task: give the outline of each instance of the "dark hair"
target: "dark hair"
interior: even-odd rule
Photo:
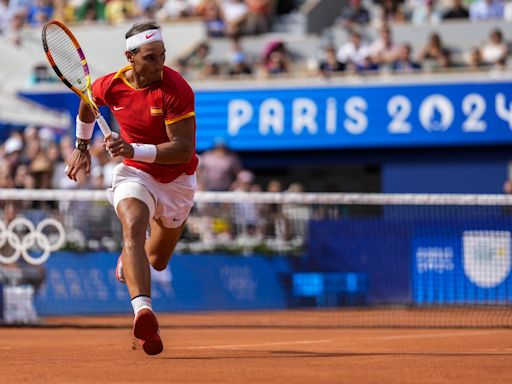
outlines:
[[[156,22],[152,21],[146,21],[148,22],[137,23],[132,26],[125,35],[126,39],[137,34],[148,30],[154,29],[158,29],[161,27]]]

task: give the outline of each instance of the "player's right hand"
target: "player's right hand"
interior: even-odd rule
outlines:
[[[67,166],[65,170],[66,174],[68,178],[74,181],[78,181],[77,177],[81,169],[85,169],[85,174],[86,172],[87,178],[90,174],[91,162],[91,156],[88,150],[84,151],[78,150],[80,149],[75,149],[69,158],[67,162]]]

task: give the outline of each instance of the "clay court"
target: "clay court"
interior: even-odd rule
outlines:
[[[332,321],[334,312],[318,315],[308,322],[300,321],[300,312],[293,313],[286,312],[270,314],[161,315],[162,334],[165,345],[164,353],[154,357],[146,356],[142,350],[133,346],[130,316],[47,319],[43,328],[0,328],[0,371],[2,383],[36,382],[41,383],[309,383],[476,383],[505,382],[512,377],[512,330],[473,327],[461,328],[368,328],[336,327]],[[326,324],[311,325],[320,321],[323,316]]]

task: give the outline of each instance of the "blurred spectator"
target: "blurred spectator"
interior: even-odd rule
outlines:
[[[23,164],[17,167],[15,172],[14,179],[14,188],[25,188],[30,189],[35,188],[36,183],[34,178],[30,172],[29,167]]]
[[[393,0],[384,0],[380,1],[382,9],[381,10],[381,22],[385,25],[388,23],[395,23],[404,22],[406,18],[402,7],[401,1]]]
[[[213,148],[201,154],[198,169],[198,181],[201,190],[208,191],[225,191],[229,190],[242,168],[241,160],[237,154],[229,150],[224,139],[219,138],[215,139]]]
[[[288,74],[291,72],[292,60],[291,55],[283,41],[278,40],[269,43],[266,47],[263,54],[263,70],[266,75],[273,75]]]
[[[8,28],[10,21],[11,14],[10,13],[8,7],[9,4],[9,0],[0,0],[0,34],[4,33]]]
[[[29,78],[26,83],[28,87],[43,83],[49,83],[54,82],[58,80],[53,74],[45,63],[40,63],[35,65]]]
[[[239,36],[232,38],[232,44],[230,56],[229,71],[229,75],[249,75],[252,73],[252,69],[248,59],[247,55],[244,51],[241,45]]]
[[[83,22],[88,23],[105,20],[105,2],[100,0],[85,0],[76,10],[76,20]]]
[[[483,64],[483,59],[482,61],[481,53],[479,48],[473,48],[465,57],[465,63],[467,67],[467,69],[472,70],[480,70]]]
[[[198,15],[202,16],[205,22],[208,35],[211,37],[220,37],[224,36],[226,27],[225,23],[222,17],[221,11],[219,6],[215,0],[205,0],[198,6],[197,11]]]
[[[0,188],[14,188],[15,185],[13,177],[10,171],[10,167],[8,162],[1,162],[0,165]]]
[[[443,20],[464,19],[468,19],[469,17],[469,13],[468,9],[464,6],[464,1],[462,0],[452,0],[452,5],[446,9],[445,13],[443,15]]]
[[[193,14],[193,5],[187,0],[166,0],[163,4],[161,8],[156,12],[156,16],[159,21],[163,22],[177,18],[189,16]]]
[[[261,230],[262,204],[246,201],[246,202],[233,203],[234,215],[234,221],[236,225],[237,232],[239,235],[238,241],[251,240],[249,239],[255,237],[261,242]],[[241,170],[238,174],[236,179],[231,186],[231,190],[235,192],[259,192],[260,190],[259,186],[253,185],[254,175],[250,170]]]
[[[282,205],[273,203],[271,204],[265,204],[262,208],[262,218],[264,218],[265,225],[263,231],[265,238],[274,238],[282,240],[286,237],[286,224],[282,212]],[[268,183],[266,192],[273,193],[281,193],[283,190],[281,181],[274,179]]]
[[[339,62],[344,64],[348,68],[352,70],[366,66],[366,59],[369,57],[370,53],[369,47],[366,44],[362,43],[362,39],[360,34],[356,32],[351,33],[350,41],[347,42],[340,47],[337,53],[337,58]]]
[[[433,67],[443,68],[447,68],[450,64],[450,52],[443,44],[440,35],[437,33],[432,33],[426,45],[420,52],[418,59],[422,66],[430,66],[429,63],[433,63]]]
[[[270,26],[271,6],[272,0],[245,0],[249,8],[249,12],[247,17],[246,28],[246,32],[249,34],[256,34],[265,33],[270,30]]]
[[[424,0],[422,4],[415,7],[412,14],[411,21],[414,24],[439,24],[442,18],[441,12],[437,9],[436,4],[436,0]]]
[[[189,54],[179,59],[179,62],[182,67],[180,70],[183,75],[194,78],[204,78],[210,76],[219,74],[219,68],[217,64],[212,62],[209,58],[210,46],[206,43],[201,43]]]
[[[414,72],[421,69],[421,65],[411,60],[411,54],[412,50],[410,44],[403,44],[400,49],[398,58],[392,65],[392,70],[398,73],[409,73]]]
[[[133,18],[136,14],[136,10],[135,3],[129,0],[111,0],[106,3],[105,10],[105,17],[108,22],[112,24],[119,24],[123,22],[127,21]]]
[[[53,16],[54,11],[53,0],[33,0],[33,2],[28,9],[27,20],[30,25],[37,26],[41,26],[50,20]]]
[[[506,194],[512,194],[512,181],[510,180],[506,180],[503,185],[503,192]]]
[[[508,1],[504,6],[504,20],[508,22],[512,22],[512,1]]]
[[[22,162],[22,154],[24,147],[22,135],[18,132],[12,132],[9,137],[4,144],[4,160],[1,164],[5,164],[7,168],[8,174],[12,177],[14,176],[16,169]]]
[[[393,42],[391,31],[389,27],[385,26],[380,30],[379,38],[372,42],[369,48],[369,52],[372,59],[375,63],[382,65],[386,65],[391,63],[395,61],[398,56],[399,51],[399,47]]]
[[[221,9],[224,20],[226,24],[226,35],[231,36],[236,36],[242,34],[245,22],[246,22],[249,12],[249,8],[247,4],[242,0],[223,0],[221,4]]]
[[[481,56],[482,60],[485,64],[492,65],[503,65],[506,58],[508,54],[508,45],[504,42],[502,33],[500,29],[495,29],[490,32],[489,39],[484,45],[481,49]]]
[[[21,8],[12,13],[12,15],[9,19],[9,26],[6,32],[7,39],[14,45],[20,47],[23,43],[23,39],[21,33],[26,21],[26,8]]]
[[[366,26],[370,21],[370,15],[368,11],[362,4],[362,0],[350,0],[350,3],[346,5],[342,10],[341,18],[343,27],[350,31],[358,30],[357,28]]]
[[[320,62],[319,67],[319,72],[325,77],[329,77],[334,74],[343,72],[345,69],[345,65],[337,60],[335,47],[329,44],[325,49],[325,55],[324,59]]]
[[[470,7],[470,20],[484,20],[499,19],[503,19],[504,15],[504,9],[503,2],[499,0],[478,0],[472,3]]]

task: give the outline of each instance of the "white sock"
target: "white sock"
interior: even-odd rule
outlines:
[[[149,296],[139,295],[132,299],[131,302],[134,312],[136,316],[138,312],[139,311],[144,308],[148,308],[148,309],[152,310],[151,298]]]

